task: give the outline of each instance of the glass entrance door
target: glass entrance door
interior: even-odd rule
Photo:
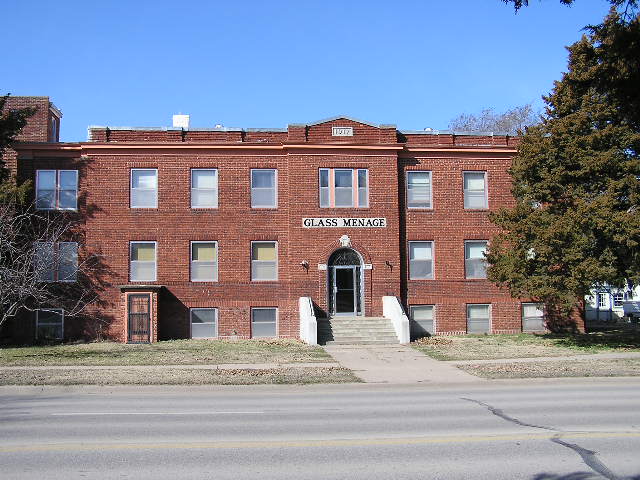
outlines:
[[[334,266],[334,286],[333,291],[335,311],[335,315],[357,315],[356,307],[357,307],[356,266]]]

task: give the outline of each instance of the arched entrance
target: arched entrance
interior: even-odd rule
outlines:
[[[327,263],[328,277],[328,302],[330,315],[336,315],[351,316],[364,315],[364,307],[363,294],[364,290],[363,261],[361,255],[356,251],[350,248],[340,248],[332,253]]]

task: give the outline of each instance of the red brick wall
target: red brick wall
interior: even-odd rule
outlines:
[[[36,153],[36,160],[21,160],[23,176],[32,178],[36,168],[65,168],[80,163],[81,215],[85,221],[86,250],[99,254],[108,267],[100,305],[92,310],[105,320],[105,334],[123,342],[126,337],[124,302],[118,285],[129,284],[129,245],[130,241],[157,241],[157,281],[152,283],[165,286],[157,295],[157,334],[159,339],[189,337],[189,307],[218,307],[220,336],[251,337],[250,307],[278,306],[278,333],[282,338],[299,336],[298,297],[310,296],[321,309],[327,310],[327,271],[318,269],[340,245],[338,239],[345,233],[372,269],[364,271],[365,314],[382,315],[382,295],[398,295],[406,305],[435,304],[437,332],[465,333],[467,303],[491,303],[493,332],[512,332],[521,330],[520,303],[488,281],[464,279],[464,240],[489,240],[497,230],[488,220],[488,211],[468,211],[463,208],[462,171],[486,170],[490,211],[511,204],[509,166],[513,150],[503,147],[514,142],[510,137],[443,135],[401,135],[392,127],[378,128],[343,119],[318,125],[289,127],[288,132],[243,131],[115,130],[96,129],[91,132],[94,141],[80,145],[77,159],[52,158],[55,150]],[[367,168],[369,173],[369,208],[319,208],[318,177],[320,168]],[[218,168],[219,208],[198,210],[190,209],[190,170],[194,168]],[[134,168],[158,168],[158,209],[129,209],[130,170]],[[218,241],[218,282],[190,283],[190,241]],[[251,209],[250,205],[250,171],[253,167],[278,169],[278,209]],[[251,282],[250,241],[269,240],[278,242],[278,281]],[[433,209],[426,211],[405,209],[405,174],[412,169],[432,171]],[[434,242],[434,280],[408,280],[407,241],[429,240]],[[302,228],[303,217],[386,217],[387,228]],[[354,137],[331,137],[331,126],[354,126]],[[229,144],[229,149],[199,146],[197,142]],[[398,138],[415,147],[412,151],[397,145]],[[442,146],[429,151],[428,142]],[[301,266],[302,260],[309,263],[308,270]],[[177,143],[168,149],[166,142]],[[248,143],[238,150],[238,143]]]

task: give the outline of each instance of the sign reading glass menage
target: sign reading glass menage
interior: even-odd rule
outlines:
[[[319,218],[302,218],[302,226],[305,228],[387,228],[387,222],[386,218],[374,218],[370,217],[366,218],[325,217]]]

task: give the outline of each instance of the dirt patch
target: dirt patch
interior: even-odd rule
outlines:
[[[515,363],[495,363],[458,365],[459,368],[471,374],[485,378],[496,379],[535,378],[582,377],[640,376],[640,359],[606,359],[575,360],[570,362],[562,361],[527,362]]]
[[[211,385],[288,384],[339,383],[361,382],[349,369],[338,367],[286,367],[270,369],[149,369],[124,368],[104,369],[76,369],[72,370],[48,369],[36,370],[28,369],[4,370],[0,375],[0,385]]]

